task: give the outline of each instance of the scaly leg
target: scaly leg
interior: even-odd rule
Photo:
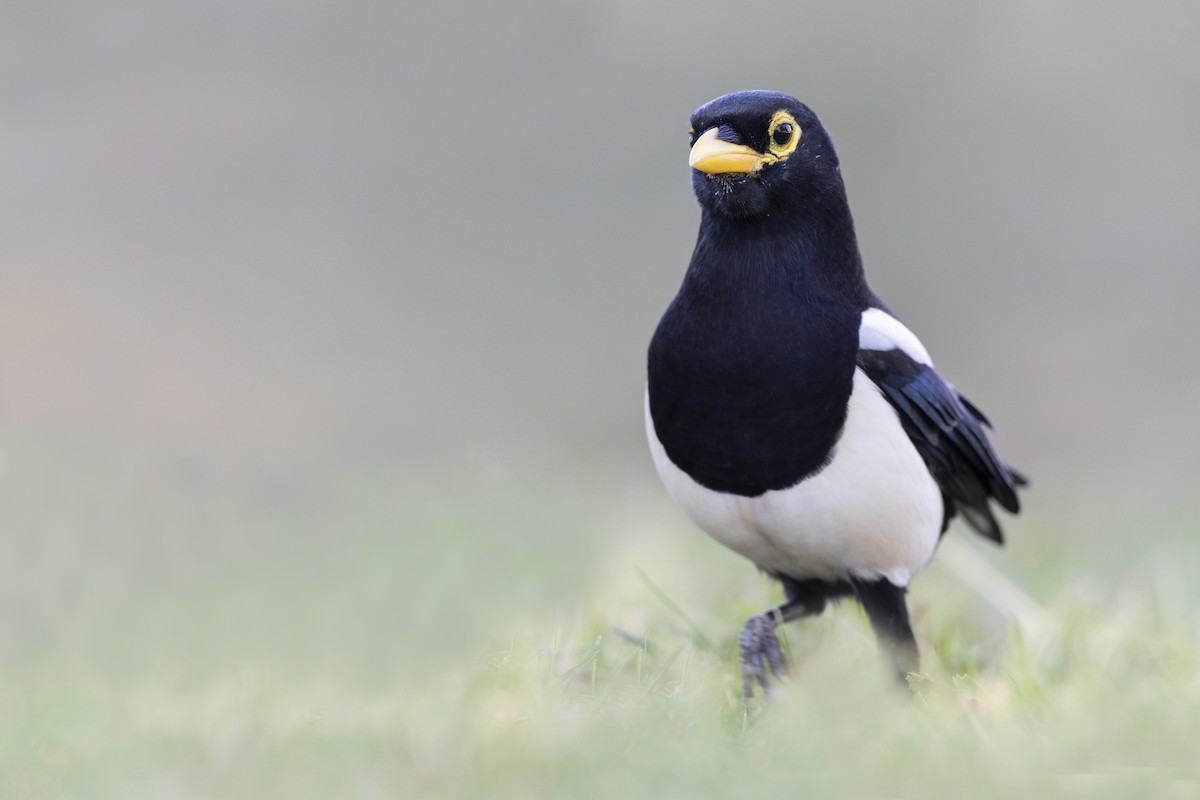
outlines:
[[[746,621],[740,641],[740,651],[744,682],[743,693],[746,698],[752,698],[756,684],[769,696],[771,678],[781,678],[789,672],[788,662],[780,646],[776,630],[777,626],[801,617],[819,614],[825,608],[827,598],[849,593],[849,587],[818,581],[798,581],[780,575],[788,600],[776,608],[751,617]]]

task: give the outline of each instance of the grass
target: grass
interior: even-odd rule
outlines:
[[[1011,525],[1011,548],[996,553],[957,533],[913,590],[912,607],[925,663],[910,695],[891,690],[863,616],[849,603],[786,629],[795,672],[770,704],[741,702],[735,643],[742,619],[778,601],[777,588],[689,527],[651,485],[630,491],[618,480],[585,494],[567,479],[425,480],[375,470],[278,493],[156,488],[48,467],[9,475],[1,514],[8,557],[0,575],[0,797],[240,798],[285,797],[695,797],[811,795],[861,797],[1200,797],[1200,602],[1191,514],[1137,514],[1137,537],[1122,535],[1128,519],[1043,509]]]

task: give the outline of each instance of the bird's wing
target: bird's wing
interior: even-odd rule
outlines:
[[[989,539],[1002,543],[1002,533],[989,505],[991,499],[1013,514],[1020,509],[1015,487],[1026,484],[1025,478],[1005,464],[994,451],[982,427],[991,425],[983,414],[937,373],[928,354],[916,336],[881,306],[863,312],[857,363],[896,410],[904,428],[938,484],[946,501],[946,524],[957,510],[973,528]]]

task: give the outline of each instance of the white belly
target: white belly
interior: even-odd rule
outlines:
[[[767,571],[798,579],[815,578],[834,580],[852,576],[870,578],[884,577],[902,587],[928,563],[937,545],[943,517],[941,492],[902,427],[895,411],[863,372],[856,368],[845,426],[833,459],[820,473],[790,488],[747,497],[716,492],[699,485],[669,460],[654,430],[646,397],[646,423],[651,450],[658,473],[674,500],[702,530]]]

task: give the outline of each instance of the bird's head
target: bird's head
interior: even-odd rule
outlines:
[[[691,117],[691,151],[689,160],[694,191],[701,205],[718,215],[735,218],[751,218],[797,210],[811,203],[814,198],[832,191],[844,196],[837,158],[830,139],[814,113],[806,105],[786,94],[762,91],[743,91],[722,96],[697,109]]]

